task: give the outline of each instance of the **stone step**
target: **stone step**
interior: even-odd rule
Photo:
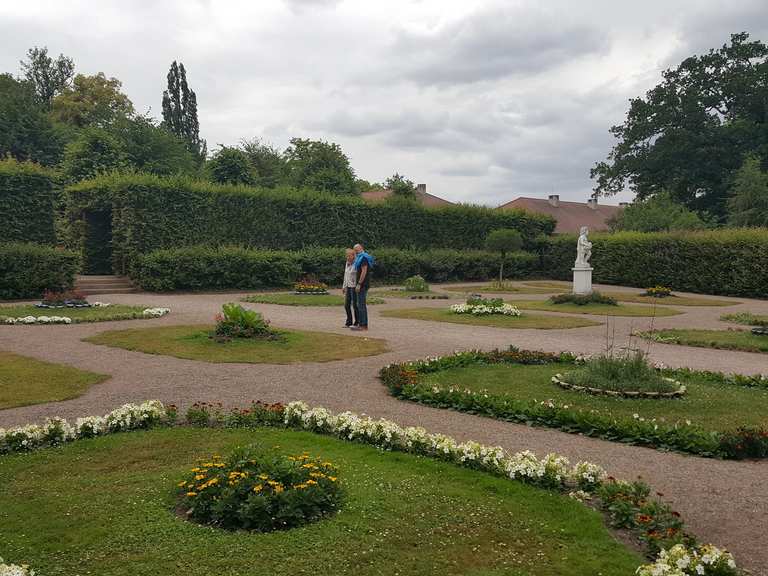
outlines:
[[[125,294],[134,293],[138,292],[138,289],[134,287],[129,287],[125,288],[104,288],[84,289],[78,288],[78,290],[82,292],[87,296],[96,295],[119,294]]]
[[[137,291],[131,282],[130,279],[124,276],[106,275],[81,275],[76,277],[75,289],[85,293],[86,295],[99,294],[112,294],[133,293]]]

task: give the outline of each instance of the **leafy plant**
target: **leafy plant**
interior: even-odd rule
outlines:
[[[285,456],[275,451],[252,446],[237,449],[225,460],[216,455],[192,468],[186,478],[178,483],[177,490],[180,500],[179,505],[189,518],[198,522],[228,529],[243,529],[261,532],[293,528],[319,519],[335,512],[341,504],[343,493],[338,481],[338,472],[334,465],[320,458],[312,458],[306,453],[294,456]]]
[[[504,265],[507,254],[519,251],[523,245],[523,238],[519,231],[515,229],[504,228],[491,231],[486,238],[486,249],[493,252],[499,252],[501,256],[499,271],[499,283],[503,285],[503,279]]]
[[[261,314],[255,311],[246,309],[235,303],[227,303],[222,306],[222,313],[217,316],[216,321],[215,336],[223,339],[240,338],[279,339],[279,333],[270,328],[269,321],[263,318]]]
[[[549,301],[554,304],[563,304],[568,303],[582,306],[590,304],[602,304],[615,306],[619,304],[614,297],[604,295],[597,291],[594,291],[589,294],[585,294],[563,293],[555,295],[549,298]]]
[[[406,279],[403,284],[404,290],[407,292],[429,292],[429,285],[424,278],[420,275],[415,275]]]
[[[580,368],[565,373],[563,379],[570,384],[606,390],[625,392],[659,392],[664,393],[673,392],[681,388],[678,382],[664,378],[658,370],[649,364],[646,354],[640,350],[618,356],[605,354],[590,358]]]
[[[741,427],[734,431],[726,433],[721,437],[720,443],[721,449],[728,457],[736,459],[751,458],[768,458],[768,430],[763,428],[751,428]]]

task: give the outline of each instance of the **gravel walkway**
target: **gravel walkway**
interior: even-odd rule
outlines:
[[[584,459],[600,463],[614,476],[631,479],[641,475],[682,513],[690,528],[700,539],[722,545],[734,552],[738,563],[756,574],[768,576],[768,462],[726,462],[635,447],[539,428],[533,428],[399,401],[390,397],[375,376],[382,365],[395,361],[448,353],[458,349],[505,347],[511,344],[530,349],[592,353],[605,349],[606,326],[559,330],[514,330],[378,317],[378,311],[388,308],[446,306],[448,301],[415,301],[392,299],[385,305],[368,307],[372,326],[368,336],[387,339],[391,351],[382,355],[332,363],[307,363],[288,366],[205,363],[104,347],[81,342],[81,338],[112,329],[209,322],[224,302],[239,300],[240,294],[226,294],[162,295],[140,294],[112,295],[101,299],[117,303],[171,307],[173,313],[161,319],[61,326],[0,326],[0,349],[112,375],[111,379],[74,400],[0,411],[0,428],[23,424],[56,415],[70,418],[103,413],[121,404],[155,398],[184,407],[197,400],[220,401],[228,406],[243,405],[254,399],[283,402],[299,399],[335,410],[349,410],[392,419],[403,425],[420,425],[432,431],[503,446],[509,450],[531,449],[540,454],[555,451],[575,460]],[[651,357],[668,365],[746,373],[768,373],[768,355],[656,344],[651,347]],[[344,333],[342,309],[249,304],[264,313],[277,326]],[[738,299],[742,304],[726,307],[687,307],[684,315],[655,319],[655,327],[723,328],[729,325],[717,320],[722,313],[740,311],[768,314],[768,301]],[[612,318],[607,320],[619,346],[628,340],[629,331],[648,328],[650,318]],[[534,299],[546,296],[523,294],[506,298]]]

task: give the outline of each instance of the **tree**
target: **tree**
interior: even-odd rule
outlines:
[[[404,198],[415,199],[416,188],[413,182],[407,179],[403,176],[397,173],[394,174],[394,175],[386,179],[384,183],[384,188],[391,190],[393,194]]]
[[[10,74],[0,74],[0,158],[10,155],[20,161],[30,160],[48,166],[58,163],[63,149],[63,134],[54,126],[46,113],[38,103],[31,82],[15,80]]]
[[[109,126],[108,132],[118,140],[124,149],[127,162],[137,170],[160,175],[191,174],[196,171],[197,160],[187,148],[186,143],[181,139],[155,124],[153,120],[147,116],[137,116],[130,118],[119,118]]]
[[[348,159],[338,144],[297,138],[293,138],[284,154],[286,161],[287,180],[290,185],[297,187],[303,187],[340,194],[357,194],[354,172],[351,167]]]
[[[253,185],[257,177],[246,153],[237,148],[231,147],[221,147],[206,163],[206,171],[209,175],[212,181],[222,184],[240,184]]]
[[[728,201],[728,223],[733,226],[744,227],[768,227],[768,173],[761,170],[760,161],[757,156],[749,155],[745,159],[740,169],[736,172]]]
[[[383,190],[384,188],[381,183],[373,182],[373,183],[363,179],[357,178],[355,181],[355,186],[359,194],[370,191]]]
[[[279,150],[270,144],[264,142],[257,138],[250,140],[245,140],[241,141],[241,147],[248,159],[255,172],[255,184],[262,187],[269,188],[274,188],[280,185],[283,181],[285,177],[286,167],[286,162]]]
[[[27,61],[20,61],[21,68],[24,74],[24,78],[33,86],[37,101],[46,108],[50,107],[53,98],[70,84],[75,68],[73,60],[60,54],[56,61],[49,56],[47,47],[40,48],[35,47],[27,51]]]
[[[78,138],[68,144],[65,149],[61,169],[66,180],[71,183],[94,177],[105,172],[126,168],[128,164],[125,152],[119,141],[103,129],[92,127],[83,130]]]
[[[202,162],[207,157],[207,148],[206,141],[201,139],[199,135],[199,123],[197,113],[196,93],[190,89],[187,82],[185,69],[183,64],[173,61],[167,76],[168,87],[163,93],[162,107],[163,121],[162,126],[186,142],[189,150]]]
[[[635,231],[646,232],[702,229],[708,227],[707,222],[694,212],[672,199],[671,195],[665,191],[654,196],[634,203],[621,210],[616,217],[609,221],[609,225],[613,231]]]
[[[591,171],[591,177],[596,180],[595,193],[607,195],[614,194],[629,186],[641,201],[667,190],[673,199],[693,210],[712,213],[721,220],[725,215],[729,184],[733,173],[740,165],[745,154],[755,152],[764,157],[768,156],[768,46],[758,41],[749,41],[749,34],[732,34],[730,44],[701,56],[690,56],[674,69],[663,71],[663,81],[643,97],[632,99],[624,123],[609,129],[618,140],[605,162],[598,162]]]
[[[505,260],[508,253],[518,251],[521,249],[523,242],[522,236],[518,230],[505,228],[494,230],[489,233],[486,239],[486,248],[490,251],[499,252],[501,256],[499,276],[499,285],[503,284],[503,273]]]
[[[101,72],[93,76],[78,74],[75,78],[72,86],[65,88],[52,100],[51,115],[54,120],[81,128],[88,126],[106,126],[121,118],[131,117],[134,113],[134,108],[132,102],[121,90],[122,84],[117,78],[108,78]]]

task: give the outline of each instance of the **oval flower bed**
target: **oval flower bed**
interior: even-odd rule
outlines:
[[[625,530],[644,545],[649,556],[654,557],[657,565],[668,561],[671,555],[687,554],[698,560],[693,566],[702,565],[704,570],[695,573],[728,576],[736,574],[732,558],[728,553],[710,546],[699,547],[692,536],[686,533],[680,515],[664,503],[653,499],[648,486],[640,482],[624,482],[610,479],[602,468],[588,462],[580,462],[573,465],[563,456],[552,453],[541,459],[528,451],[508,455],[501,447],[484,446],[475,442],[459,443],[443,434],[431,434],[421,428],[403,428],[392,422],[362,417],[349,412],[334,414],[320,407],[311,408],[300,402],[291,402],[288,406],[256,404],[247,409],[212,413],[198,404],[194,411],[194,422],[199,422],[200,412],[207,412],[208,425],[250,429],[263,427],[259,437],[275,439],[266,429],[270,426],[334,437],[343,441],[371,445],[380,449],[414,454],[489,474],[488,481],[477,475],[474,484],[485,484],[494,476],[522,484],[568,494],[575,500],[589,501],[606,514],[612,524]],[[51,419],[41,426],[28,426],[0,432],[0,452],[28,451],[115,432],[156,427],[175,423],[179,417],[174,406],[165,407],[155,400],[138,405],[126,405],[100,418],[80,418],[73,425],[62,419]],[[626,556],[620,559],[615,548],[611,552],[614,556],[603,558],[607,563],[586,565],[592,556],[597,563],[608,551],[608,547],[585,555],[585,549],[578,549],[578,559],[571,554],[560,573],[576,576],[597,571],[604,573],[624,565],[616,574],[626,573]],[[546,501],[551,503],[547,524],[559,523],[562,509],[566,507],[566,517],[582,517],[577,527],[571,526],[568,531],[575,530],[568,538],[579,539],[578,534],[592,529],[591,524],[595,518],[562,501],[552,501],[551,491],[546,499],[540,500],[534,490],[520,493],[524,500],[541,505]],[[418,502],[430,498],[428,511],[447,504],[454,513],[452,523],[462,506],[462,500],[449,499],[442,504],[432,501],[433,492],[441,477],[450,471],[442,467],[436,477],[421,463],[410,491],[418,491],[427,473],[431,482],[410,506],[419,506]],[[152,469],[155,476],[163,470],[157,468],[157,454],[151,450],[166,452],[170,447],[171,436],[166,434],[156,439],[160,442],[157,446],[142,447],[134,442],[130,447],[131,457],[143,469]],[[161,546],[171,546],[169,550],[185,545],[185,541],[166,542],[160,533],[153,537],[153,526],[165,527],[152,511],[142,512],[141,527],[154,542],[145,551]],[[496,526],[503,528],[507,523],[496,517],[490,525],[461,529],[462,538],[453,544],[457,546],[470,535],[473,539],[478,528],[483,536],[476,546],[488,546],[487,531]],[[189,491],[189,483],[209,483],[217,476],[212,473],[200,474],[200,470],[192,470],[193,477],[177,488]],[[241,478],[243,453],[239,453],[233,462],[237,465],[215,484]],[[215,547],[218,540],[206,534],[207,541],[213,541],[214,548],[202,550],[205,559],[216,557],[218,563],[226,560]],[[409,464],[417,465],[419,460],[400,459],[387,461],[405,473]],[[497,509],[505,504],[498,486],[492,492],[498,496],[490,508]],[[387,534],[392,546],[389,550],[394,553],[398,551],[399,534]],[[418,536],[416,541],[431,542],[433,529],[429,526],[426,533]],[[219,459],[212,459],[208,468],[218,470],[228,467]],[[602,539],[608,535],[594,533],[580,544],[586,547],[597,538]],[[481,518],[490,513],[472,504],[472,516]],[[108,490],[109,501],[126,497],[121,489],[115,494]],[[449,553],[450,548],[430,557],[430,563],[440,562],[443,554]],[[385,456],[366,453],[372,466]],[[96,450],[115,445],[102,441],[90,446]],[[705,553],[719,560],[716,564],[710,564],[702,559]],[[653,575],[653,563],[637,568]],[[400,533],[407,532],[409,528],[397,517]],[[164,573],[188,573],[186,568],[176,567],[175,572],[166,569]],[[252,470],[258,473],[262,486],[268,479],[261,478],[263,467]],[[370,512],[380,518],[385,509],[376,508]],[[548,561],[566,561],[561,552]],[[110,465],[101,470],[101,475],[116,471]],[[353,536],[357,547],[366,532]],[[381,481],[372,478],[366,481],[374,486],[381,486]],[[142,560],[129,554],[134,567]],[[35,462],[25,460],[25,469],[29,471]],[[258,545],[262,558],[267,540]],[[417,565],[408,573],[425,573]],[[34,537],[15,532],[15,539]],[[90,491],[99,486],[86,479]],[[24,506],[28,503],[23,499],[15,501],[17,506]],[[270,489],[275,493],[284,493],[274,484]],[[57,483],[57,477],[46,477],[46,482]],[[112,551],[107,560],[111,566],[115,559]],[[187,429],[185,436],[191,439],[194,429]],[[373,498],[380,498],[387,492],[375,492]],[[430,552],[428,547],[418,553],[422,557]],[[186,540],[191,534],[179,533],[179,538]],[[6,489],[17,490],[15,484],[6,484]],[[122,479],[126,472],[122,469],[116,472]],[[301,538],[312,538],[311,533],[304,533]],[[93,465],[102,466],[98,456]],[[115,458],[106,453],[104,457],[111,461]],[[67,530],[77,530],[77,524],[73,527],[68,525]],[[54,453],[51,458],[61,460],[60,456]],[[345,532],[350,531],[346,524],[341,526]],[[201,437],[210,437],[212,432],[208,431]],[[442,541],[446,536],[438,533],[437,537]],[[390,505],[396,505],[399,500],[390,500]],[[525,538],[524,533],[516,532],[519,538]],[[286,442],[296,442],[286,436]],[[370,496],[360,503],[370,502]],[[518,554],[530,546],[526,544]],[[719,571],[708,571],[715,566]],[[30,517],[23,520],[29,525]],[[57,561],[63,560],[58,552]],[[424,568],[435,567],[428,563]],[[259,484],[253,483],[251,491]],[[83,561],[78,554],[76,561]],[[326,441],[329,451],[332,445]],[[300,461],[306,463],[303,454]],[[411,522],[417,522],[418,514]],[[52,526],[46,523],[46,531]],[[620,565],[610,563],[620,561]]]
[[[93,305],[78,307],[55,307],[43,308],[33,305],[7,306],[0,306],[0,324],[17,325],[50,324],[66,324],[141,319],[158,318],[170,313],[170,308],[153,307],[147,308],[136,306],[121,305],[104,303],[94,303]],[[41,311],[49,309],[56,310],[56,315],[40,314]]]
[[[678,389],[668,392],[659,392],[639,390],[611,390],[573,384],[566,382],[562,374],[557,374],[551,378],[551,381],[562,388],[591,394],[617,397],[630,398],[668,399],[681,397],[686,391],[686,387],[678,381],[671,378],[665,379],[669,382],[678,386]]]

